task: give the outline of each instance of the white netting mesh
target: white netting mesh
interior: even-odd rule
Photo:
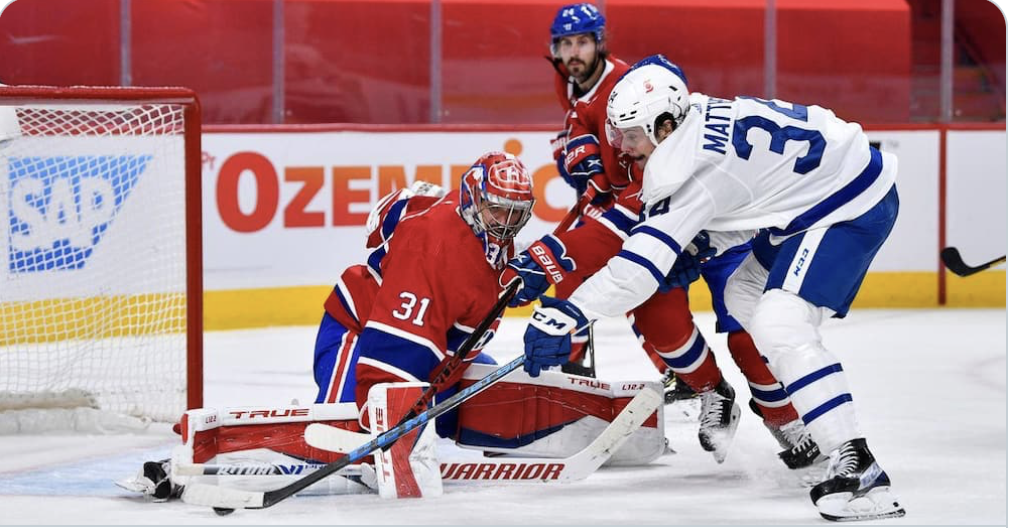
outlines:
[[[0,393],[43,394],[79,389],[92,396],[99,409],[162,421],[175,421],[186,408],[186,223],[184,106],[176,104],[124,104],[40,101],[13,106],[0,97],[0,225],[4,226],[0,249]]]

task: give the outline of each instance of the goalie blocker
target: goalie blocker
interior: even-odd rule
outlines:
[[[529,479],[496,467],[514,457],[535,457],[529,467],[550,468],[552,459],[562,462],[590,445],[644,386],[661,392],[657,382],[609,382],[547,371],[534,380],[518,370],[460,406],[453,428],[457,446],[511,456],[490,458],[472,455],[440,461],[435,458],[435,427],[425,427],[399,440],[386,452],[376,452],[359,467],[337,474],[345,478],[326,479],[309,488],[308,493],[338,494],[367,492],[376,489],[383,498],[438,496],[442,491],[441,481],[552,482],[549,474]],[[180,423],[183,444],[174,448],[171,461],[146,463],[138,476],[118,482],[121,487],[161,500],[178,496],[189,482],[204,482],[246,489],[269,490],[335,459],[369,439],[368,433],[361,433],[355,404],[316,404],[298,406],[188,410]],[[370,390],[368,411],[374,437],[394,425],[419,397],[427,384],[417,383],[378,384]],[[621,445],[608,460],[609,464],[640,465],[653,461],[666,450],[661,405]],[[348,431],[345,437],[348,449],[332,451],[315,448],[305,441],[305,429],[313,422]],[[463,386],[473,383],[495,367],[474,364],[464,373]],[[494,470],[484,467],[485,462],[496,466]]]

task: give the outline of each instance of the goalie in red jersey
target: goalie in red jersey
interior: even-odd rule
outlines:
[[[304,430],[315,421],[354,433],[350,450],[364,444],[405,415],[430,381],[434,383],[450,359],[492,310],[503,290],[498,277],[514,254],[513,239],[530,219],[534,202],[532,178],[520,160],[509,154],[494,151],[481,156],[463,175],[458,193],[444,194],[441,188],[420,182],[382,198],[368,218],[367,263],[347,267],[329,294],[315,344],[313,370],[318,392],[315,404],[260,408],[198,409],[187,411],[180,425],[183,441],[169,462],[148,462],[140,475],[122,485],[163,500],[178,494],[187,481],[175,469],[208,463],[225,464],[233,460],[268,460],[271,464],[329,463],[348,451],[323,450],[306,443]],[[413,430],[361,468],[361,481],[375,487],[382,497],[434,497],[442,492],[439,464],[434,452],[435,435],[454,438],[459,445],[490,452],[564,459],[589,445],[646,383],[632,383],[613,388],[593,384],[579,386],[561,372],[535,380],[517,371],[436,420],[434,426]],[[487,375],[494,360],[480,352],[498,328],[497,318],[456,369],[438,385],[437,401]],[[648,463],[665,450],[661,412],[634,432],[612,458],[629,463]]]

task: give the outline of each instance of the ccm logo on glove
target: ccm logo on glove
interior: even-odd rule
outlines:
[[[531,319],[531,324],[537,328],[552,335],[560,335],[571,332],[577,324],[575,319],[566,315],[560,311],[552,308],[534,310]]]

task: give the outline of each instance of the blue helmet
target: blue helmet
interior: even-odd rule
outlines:
[[[560,8],[551,26],[551,36],[552,46],[562,37],[585,33],[593,33],[597,43],[602,42],[605,24],[605,18],[592,3],[577,3],[564,6]]]
[[[682,80],[685,86],[688,84],[686,76],[678,65],[674,64],[663,54],[655,54],[642,59],[631,66],[631,67],[622,77],[626,76],[631,71],[647,65],[654,65],[659,66],[668,70],[674,74]]]

